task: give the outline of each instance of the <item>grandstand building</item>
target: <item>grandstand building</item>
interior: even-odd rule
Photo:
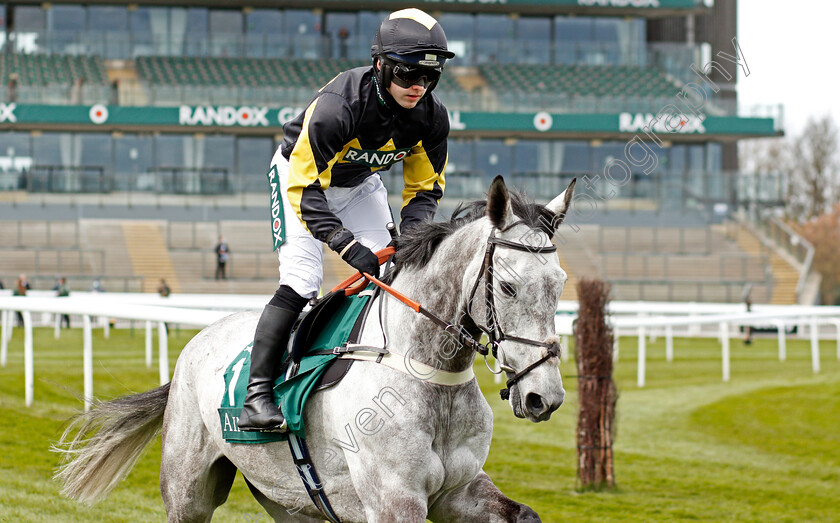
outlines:
[[[271,255],[259,240],[247,243],[248,234],[230,235],[231,220],[260,220],[268,161],[282,138],[282,124],[304,108],[316,90],[344,68],[369,64],[372,38],[385,13],[399,7],[418,6],[432,13],[441,23],[458,58],[451,61],[436,92],[450,111],[451,137],[444,209],[461,199],[480,196],[497,173],[540,200],[556,195],[574,176],[579,178],[572,255],[563,260],[573,275],[601,275],[613,280],[621,297],[738,300],[745,283],[761,289],[757,301],[795,301],[790,292],[779,298],[781,277],[768,276],[771,255],[763,246],[753,253],[715,224],[741,206],[778,202],[783,188],[782,178],[749,182],[738,174],[737,140],[781,135],[781,107],[745,108],[737,104],[736,80],[747,81],[749,48],[737,46],[735,0],[571,0],[399,1],[331,0],[250,1],[38,2],[23,0],[0,5],[0,197],[0,209],[23,213],[27,202],[96,201],[103,218],[143,218],[130,210],[154,202],[154,217],[166,221],[156,233],[167,259],[174,259],[172,274],[144,273],[140,261],[126,260],[126,274],[175,282],[173,290],[217,289],[202,275],[194,285],[178,273],[179,259],[206,247],[221,232],[254,258],[239,278],[260,283],[224,289],[270,293]],[[711,291],[696,275],[711,262],[720,268],[707,279],[726,281]],[[393,194],[400,194],[400,164],[381,175]],[[13,247],[25,247],[19,219]],[[73,214],[77,239],[85,224]],[[0,278],[19,269],[0,266]],[[59,263],[44,271],[67,272]],[[215,223],[184,225],[180,219]],[[242,213],[219,211],[219,206],[240,209]],[[682,294],[677,282],[696,290]],[[680,257],[699,255],[696,263]]]

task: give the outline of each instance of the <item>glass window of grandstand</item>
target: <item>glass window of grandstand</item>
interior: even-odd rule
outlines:
[[[27,176],[32,167],[33,162],[31,146],[31,138],[29,133],[6,133],[0,133],[0,171],[0,191],[22,190],[27,188]]]
[[[474,163],[473,156],[475,140],[453,139],[448,140],[448,151],[447,174],[458,176],[468,175],[474,171]]]
[[[87,49],[83,36],[86,29],[86,9],[79,5],[52,5],[47,11],[47,33],[49,40],[48,48],[50,52],[60,54],[87,54]]]
[[[14,52],[27,53],[36,53],[46,51],[48,44],[46,38],[46,11],[39,6],[12,6],[14,24],[9,26],[9,29],[14,32],[14,40],[12,49]]]
[[[585,51],[591,39],[591,33],[592,19],[588,17],[556,17],[555,22],[555,63],[562,64],[576,64],[581,62],[585,62]]]
[[[553,197],[564,189],[569,180],[564,176],[558,173],[560,169],[552,169],[554,162],[552,151],[552,142],[537,140],[517,140],[512,147],[513,158],[512,179],[517,188],[523,190],[533,198],[542,199]]]
[[[706,161],[705,175],[709,180],[708,195],[712,198],[719,200],[723,200],[727,199],[730,192],[726,187],[727,179],[721,171],[722,157],[722,146],[717,143],[709,143],[705,145]]]
[[[208,32],[208,8],[171,8],[169,15],[169,37],[171,54],[177,56],[182,54],[189,56],[206,56],[210,50]]]
[[[128,15],[130,42],[132,56],[168,55],[181,54],[180,38],[176,48],[170,39],[169,22],[170,9],[166,8],[159,8],[140,7],[129,10]]]
[[[310,10],[287,9],[285,13],[284,30],[288,44],[286,56],[295,58],[318,59],[321,48],[321,25],[319,15]]]
[[[237,183],[243,192],[255,193],[264,191],[266,186],[266,173],[269,167],[267,159],[273,155],[275,149],[272,139],[267,138],[241,137],[236,139],[236,171],[239,176]]]
[[[163,135],[155,136],[154,156],[156,176],[155,185],[158,192],[165,193],[184,192],[183,188],[185,184],[183,178],[183,174],[185,166],[191,166],[192,162],[187,160],[184,142],[193,140],[191,136],[181,135]]]
[[[563,173],[578,176],[591,172],[590,167],[590,163],[591,149],[588,142],[580,141],[565,141],[561,142],[554,142],[553,145],[555,162],[562,168],[558,169]]]
[[[325,28],[323,44],[324,52],[322,56],[344,60],[352,58],[357,59],[363,58],[360,54],[362,38],[356,26],[357,16],[350,13],[332,12],[325,15]],[[365,37],[364,41],[370,46],[369,38]]]
[[[705,153],[703,145],[689,145],[687,148],[687,167],[686,172],[688,176],[686,186],[688,199],[702,199],[708,192],[708,179],[704,172],[704,167]]]
[[[671,145],[671,146],[661,150],[659,157],[659,166],[658,170],[661,174],[661,183],[662,187],[661,192],[663,203],[668,204],[672,207],[676,207],[682,205],[683,199],[683,191],[686,149],[686,145]]]
[[[217,9],[209,10],[210,55],[221,57],[235,57],[243,54],[240,50],[241,44],[243,40],[243,14],[241,10]]]
[[[437,18],[439,22],[446,32],[449,50],[455,53],[458,65],[471,65],[475,64],[474,57],[475,17],[471,15],[467,14],[444,13]]]
[[[283,57],[286,53],[285,48],[286,40],[276,29],[283,27],[283,11],[274,9],[255,9],[245,14],[245,50],[246,56],[256,58]]]
[[[359,24],[359,37],[357,39],[359,58],[368,61],[372,58],[370,53],[372,44],[381,21],[389,14],[384,11],[382,12],[362,12],[358,14]]]
[[[551,24],[550,19],[546,18],[530,17],[521,17],[516,22],[516,55],[512,63],[543,64],[551,62]]]
[[[121,191],[155,191],[154,152],[154,138],[149,135],[125,134],[114,139],[114,190]]]
[[[668,149],[667,162],[664,166],[666,170],[669,174],[682,174],[686,169],[686,152],[687,146],[683,145],[673,145]]]
[[[214,136],[188,135],[161,135],[156,138],[156,162],[158,175],[157,184],[159,190],[165,193],[170,192],[180,194],[216,194],[230,192],[233,186],[231,176],[234,154],[234,137],[218,135]]]
[[[90,43],[88,52],[105,58],[114,59],[124,58],[130,54],[129,41],[126,37],[128,26],[128,11],[125,7],[105,6],[92,6],[88,9],[88,30],[87,37]]]
[[[475,173],[473,157],[475,141],[471,140],[456,139],[448,141],[448,152],[449,156],[446,171],[446,186],[445,191],[448,196],[460,198],[466,195],[479,194],[486,190],[483,180]]]
[[[555,22],[555,63],[564,64],[605,65],[640,65],[644,57],[641,52],[644,48],[644,22],[640,20],[627,20],[615,18],[573,17],[556,17]]]
[[[624,161],[624,143],[614,142],[607,142],[591,147],[591,162],[589,172],[599,176],[597,183],[593,183],[596,198],[609,199],[617,197],[627,198],[635,196],[636,189],[635,180],[623,167],[628,164]],[[592,180],[596,180],[595,176],[591,175]]]
[[[112,168],[113,164],[113,140],[109,134],[101,133],[78,133],[73,136],[73,141],[74,154],[78,156],[78,161],[74,163],[76,191],[88,193],[105,193],[113,190]]]
[[[481,175],[485,183],[489,183],[497,174],[506,175],[511,172],[512,148],[508,146],[501,140],[479,140],[475,146],[475,163],[476,169]]]
[[[70,133],[44,133],[32,137],[33,160],[28,179],[28,189],[32,192],[79,192],[78,173],[79,144]]]
[[[194,164],[200,187],[199,191],[203,194],[228,194],[233,193],[234,185],[235,138],[231,135],[207,135],[200,138],[196,137],[194,141],[195,157]]]
[[[475,61],[479,64],[492,63],[516,63],[515,47],[513,43],[514,29],[514,22],[508,15],[486,14],[477,14],[476,19]]]

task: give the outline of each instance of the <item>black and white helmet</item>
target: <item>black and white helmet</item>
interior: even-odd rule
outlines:
[[[379,59],[380,68],[376,75],[384,89],[393,82],[403,88],[416,84],[424,85],[429,93],[436,86],[446,60],[452,58],[456,55],[448,50],[446,35],[437,20],[423,11],[415,8],[408,8],[390,14],[381,24],[376,33],[371,51],[374,67]]]

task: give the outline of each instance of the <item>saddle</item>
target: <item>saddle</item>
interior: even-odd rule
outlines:
[[[346,314],[337,314],[341,309],[346,297],[344,291],[333,291],[321,298],[311,310],[307,311],[293,331],[293,339],[291,343],[291,363],[299,365],[302,359],[307,353],[329,350],[329,340],[319,340],[319,334],[322,339],[324,333],[331,333],[341,328],[342,323],[346,324],[348,318]],[[323,372],[315,383],[315,391],[324,390],[338,383],[349,370],[354,360],[337,358],[330,361]],[[344,348],[349,343],[356,343],[361,333],[361,329],[367,317],[367,313],[370,308],[370,299],[369,299],[356,318],[350,331],[343,343]],[[341,354],[341,346],[337,346],[332,349],[335,355]],[[322,349],[311,349],[323,345]],[[339,335],[339,339],[345,336]]]
[[[348,346],[357,342],[372,302],[373,290],[365,290],[353,296],[345,296],[344,292],[338,291],[327,294],[302,316],[292,333],[291,351],[286,355],[288,371],[275,382],[274,399],[286,417],[291,431],[302,438],[304,434],[303,415],[305,403],[313,392],[326,389],[338,383],[348,372],[353,360],[337,358],[340,354],[352,351]],[[224,374],[226,393],[218,410],[224,439],[231,443],[263,443],[288,439],[286,434],[240,431],[236,424],[244,400],[250,368],[250,343],[231,362]]]

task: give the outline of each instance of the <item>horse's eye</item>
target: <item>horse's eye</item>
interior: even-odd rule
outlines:
[[[517,292],[515,287],[507,282],[503,281],[499,283],[501,289],[504,294],[510,297],[516,297]]]

